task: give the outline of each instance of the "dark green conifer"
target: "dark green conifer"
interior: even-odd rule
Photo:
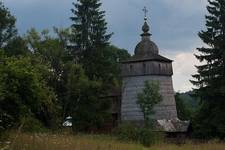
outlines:
[[[196,95],[200,97],[201,101],[201,107],[195,119],[194,127],[197,135],[202,138],[209,137],[214,137],[225,138],[225,76],[225,0],[208,0],[209,4],[207,7],[209,13],[206,17],[206,30],[200,31],[199,36],[202,40],[207,46],[196,49],[200,52],[195,56],[203,65],[196,66],[198,73],[192,76],[196,79],[191,81],[194,85],[198,87],[196,90]]]
[[[107,24],[105,18],[105,11],[101,11],[101,4],[100,0],[79,0],[72,5],[76,8],[72,9],[73,15],[74,16],[70,18],[73,22],[72,26],[73,36],[72,42],[76,44],[75,52],[71,52],[77,57],[78,55],[79,60],[78,62],[83,66],[86,75],[92,80],[99,80],[103,81],[103,86],[107,86],[109,79],[112,83],[115,74],[113,69],[109,70],[108,68],[115,68],[114,63],[112,63],[112,59],[111,50],[109,50],[109,40],[113,33],[107,34]]]
[[[92,53],[89,51],[95,51],[93,50],[98,49],[106,46],[109,44],[109,40],[112,34],[107,34],[107,24],[104,17],[105,17],[105,11],[101,11],[101,5],[100,0],[77,0],[77,3],[73,3],[74,7],[76,8],[72,9],[73,17],[72,15],[71,19],[73,22],[72,27],[74,35],[73,38],[73,42],[75,42],[78,48],[81,52],[81,56],[85,54],[85,52]]]

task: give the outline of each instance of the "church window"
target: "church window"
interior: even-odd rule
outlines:
[[[147,64],[143,63],[143,72],[145,75],[146,71],[146,65]]]
[[[133,65],[130,65],[130,72],[134,71],[133,70]]]
[[[166,64],[166,71],[169,69],[168,64]]]

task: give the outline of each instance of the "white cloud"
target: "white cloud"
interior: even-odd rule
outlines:
[[[199,65],[200,64],[198,60],[195,58],[194,53],[197,53],[194,51],[192,52],[179,53],[175,55],[174,60],[173,66],[174,74],[173,78],[174,86],[175,91],[180,91],[182,92],[191,90],[193,87],[189,80],[193,79],[191,75],[195,74],[197,70],[196,71],[195,65]]]

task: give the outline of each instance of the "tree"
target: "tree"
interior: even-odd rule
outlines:
[[[7,128],[30,122],[24,122],[28,118],[32,118],[39,121],[43,126],[47,127],[51,127],[55,126],[54,122],[55,124],[57,114],[55,104],[57,100],[56,96],[50,87],[48,87],[45,78],[44,78],[49,71],[49,67],[39,64],[33,64],[34,60],[29,57],[21,57],[17,58],[13,57],[3,57],[1,58],[0,71],[0,121],[1,119],[3,124],[2,126],[7,129]],[[32,125],[28,127],[32,128]]]
[[[91,80],[99,80],[104,83],[102,84],[105,88],[105,92],[106,90],[111,89],[119,84],[120,80],[119,75],[120,73],[119,60],[123,60],[130,57],[129,53],[126,50],[118,48],[109,44],[109,40],[112,34],[107,34],[107,24],[104,18],[105,16],[105,11],[100,11],[101,7],[100,0],[78,0],[77,3],[73,3],[75,9],[72,9],[74,16],[70,18],[73,22],[72,29],[73,33],[72,38],[74,43],[77,45],[76,48],[79,51],[75,53],[80,57],[79,61],[82,65],[85,71],[85,73],[89,78]]]
[[[102,95],[101,82],[95,81],[90,81],[86,75],[85,76],[84,71],[80,65],[76,65],[72,63],[67,63],[65,66],[64,76],[63,79],[65,79],[64,83],[66,84],[66,89],[64,107],[64,112],[67,114],[64,116],[71,115],[72,115],[73,119],[73,126],[75,131],[83,131],[87,132],[93,129],[101,127],[105,121],[109,118],[109,109],[110,105],[109,101],[100,98],[101,94]]]
[[[50,67],[51,73],[48,77],[47,75],[46,78],[48,85],[49,86],[53,88],[56,94],[59,101],[58,107],[62,108],[61,112],[61,117],[63,118],[67,117],[64,115],[68,114],[66,108],[66,96],[67,92],[66,85],[67,77],[65,74],[69,71],[66,69],[70,69],[66,65],[72,63],[72,59],[69,53],[66,48],[66,42],[69,35],[67,35],[67,30],[54,28],[55,33],[56,32],[57,36],[55,37],[50,36],[48,30],[44,30],[40,33],[38,32],[34,29],[29,30],[25,36],[25,39],[31,51],[33,51],[33,56],[39,58],[43,61],[41,61],[44,65],[48,65]]]
[[[64,63],[71,60],[68,55],[69,55],[64,46],[65,44],[63,40],[62,40],[58,37],[53,37],[49,35],[49,31],[48,30],[44,30],[40,33],[35,30],[36,29],[32,29],[27,32],[27,33],[25,37],[27,44],[36,57],[41,57],[43,61],[44,64],[49,64],[50,67],[52,71],[52,75],[50,79],[49,80],[49,85],[54,88],[57,92],[61,91],[60,87],[63,68]]]
[[[112,35],[113,34],[107,34],[107,24],[104,18],[105,16],[105,12],[100,10],[101,5],[100,0],[78,0],[77,3],[73,3],[75,9],[72,9],[73,17],[71,17],[72,22],[73,20],[72,29],[73,33],[72,42],[76,44],[77,45],[76,47],[77,51],[75,55],[79,55],[79,61],[83,66],[87,75],[91,79],[102,78],[98,76],[98,75],[102,73],[98,71],[100,70],[96,70],[92,69],[95,68],[99,65],[100,65],[98,61],[101,59],[105,59],[104,56],[104,52],[106,47],[109,43],[109,40]]]
[[[8,43],[4,48],[5,54],[10,57],[13,56],[26,56],[31,54],[31,52],[28,48],[26,41],[21,37],[17,36],[18,37],[14,37],[12,40],[11,39]]]
[[[177,112],[178,118],[184,121],[192,119],[191,118],[191,112],[190,108],[187,107],[187,105],[185,105],[184,100],[181,96],[181,95],[180,93],[176,93],[175,97],[176,103]]]
[[[145,124],[148,129],[151,124],[151,116],[154,112],[153,109],[155,105],[162,101],[162,97],[159,92],[159,83],[155,81],[147,80],[149,81],[145,81],[144,86],[144,88],[142,92],[137,95],[138,101],[137,99],[137,104],[139,104],[144,116]]]
[[[61,114],[62,118],[69,116],[73,116],[74,120],[74,129],[85,131],[85,129],[89,129],[92,127],[96,127],[101,125],[108,116],[108,112],[109,106],[108,101],[100,100],[100,95],[103,95],[102,85],[102,81],[91,80],[86,76],[85,72],[80,64],[75,64],[71,58],[71,54],[66,47],[66,43],[70,36],[67,30],[54,28],[55,32],[57,33],[57,37],[52,37],[49,35],[47,30],[45,30],[40,33],[38,33],[35,29],[31,29],[27,34],[25,38],[30,48],[34,53],[34,56],[41,58],[43,64],[47,64],[50,68],[51,74],[45,77],[48,82],[48,85],[53,88],[55,92],[60,103],[59,105],[62,109]]]
[[[62,28],[53,27],[53,29],[57,36],[59,40],[62,44],[65,49],[68,45],[71,39],[71,32],[70,28],[64,28],[66,29]]]
[[[225,76],[225,0],[208,0],[209,4],[207,7],[209,13],[206,17],[206,30],[199,33],[199,36],[206,45],[207,43],[207,47],[198,48],[199,54],[194,56],[204,65],[196,66],[198,73],[192,76],[195,80],[190,81],[197,87],[196,92],[197,96],[201,98],[201,107],[196,116],[194,120],[194,128],[198,136],[202,138],[208,138],[212,137],[225,138]]]
[[[88,51],[89,52],[94,49],[104,47],[107,45],[110,38],[112,34],[107,34],[107,24],[104,18],[105,14],[105,12],[104,11],[100,11],[101,4],[99,1],[101,0],[78,0],[77,3],[73,3],[75,9],[72,9],[72,13],[75,15],[70,19],[75,23],[72,26],[72,27],[74,34],[74,41],[82,52],[84,55],[84,52]]]
[[[119,87],[120,82],[119,71],[119,66],[118,62],[120,58],[126,57],[125,54],[129,55],[126,50],[122,50],[112,46],[109,46],[109,40],[112,35],[107,33],[107,24],[104,18],[105,16],[105,12],[101,10],[101,5],[100,0],[78,0],[77,3],[73,3],[74,7],[75,7],[72,11],[73,15],[70,19],[73,21],[72,28],[72,43],[76,44],[75,49],[76,51],[71,53],[79,57],[78,61],[83,67],[85,74],[88,78],[89,84],[86,85],[87,92],[83,93],[84,100],[77,104],[81,106],[78,112],[82,112],[82,114],[78,113],[73,116],[82,118],[90,125],[92,122],[92,126],[99,126],[105,116],[101,116],[106,113],[106,105],[110,105],[110,101],[101,100],[100,96],[108,95],[114,87]],[[87,110],[85,115],[84,110]]]
[[[105,91],[110,90],[113,88],[119,88],[121,84],[120,67],[119,61],[124,60],[125,60],[130,57],[130,54],[126,51],[128,50],[121,49],[115,46],[111,45],[110,45],[105,48],[106,49],[98,50],[99,55],[95,56],[97,55],[89,56],[93,58],[86,62],[86,63],[89,67],[88,71],[87,69],[86,72],[86,73],[89,77],[89,75],[94,76],[94,79],[102,80]]]
[[[17,30],[15,26],[15,23],[16,21],[15,17],[11,15],[8,9],[6,8],[5,7],[1,1],[0,2],[0,48],[2,48],[6,46],[11,39],[15,36],[16,36],[17,32]]]

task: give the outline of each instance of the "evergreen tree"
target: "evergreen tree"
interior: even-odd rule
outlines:
[[[102,70],[93,70],[93,68],[99,68],[96,66],[100,65],[98,60],[101,59],[106,59],[104,56],[104,50],[109,43],[109,40],[112,34],[107,34],[107,24],[104,18],[105,16],[105,11],[101,11],[100,9],[101,5],[100,0],[78,0],[77,3],[73,3],[75,9],[72,9],[73,17],[70,18],[73,22],[72,28],[73,34],[72,42],[73,41],[77,46],[77,50],[74,55],[78,55],[79,57],[79,61],[82,63],[87,75],[92,79],[100,78],[99,75],[101,71]]]
[[[104,18],[105,16],[105,11],[101,11],[101,4],[100,0],[77,0],[77,2],[73,4],[75,9],[72,9],[73,16],[70,18],[73,22],[72,27],[72,45],[76,45],[74,49],[70,52],[76,59],[78,55],[78,61],[82,66],[84,70],[84,73],[87,78],[80,78],[83,80],[75,80],[73,73],[67,79],[67,85],[70,90],[68,90],[71,95],[69,98],[70,102],[72,102],[76,104],[75,110],[73,110],[73,117],[77,120],[73,123],[75,128],[79,130],[87,130],[91,127],[96,128],[101,127],[105,121],[109,119],[109,109],[110,101],[99,97],[106,95],[114,88],[118,85],[119,81],[119,71],[118,58],[126,58],[130,55],[125,51],[109,45],[109,40],[112,35],[107,33],[107,24]],[[80,92],[79,94],[74,94],[73,90],[78,89],[75,83],[80,83],[85,90]],[[76,96],[79,96],[79,101],[75,101],[77,100]],[[69,106],[73,106],[70,103]]]
[[[198,136],[203,138],[210,137],[214,137],[225,138],[225,76],[225,0],[208,0],[210,6],[206,6],[209,13],[206,17],[206,30],[199,33],[199,37],[201,38],[204,43],[208,45],[207,47],[198,48],[199,54],[195,57],[201,62],[205,64],[197,66],[198,73],[192,76],[196,79],[191,82],[199,88],[196,91],[201,100],[201,107],[199,111],[194,120],[194,128]]]
[[[7,44],[9,41],[10,40],[16,35],[17,31],[16,27],[15,29],[15,24],[16,20],[14,16],[12,16],[7,8],[5,8],[5,7],[1,1],[0,2],[0,48],[2,48],[7,45]]]
[[[101,4],[99,1],[101,0],[78,0],[77,3],[73,3],[75,9],[72,9],[72,13],[75,15],[70,19],[75,23],[71,26],[74,32],[74,42],[77,44],[81,51],[87,51],[91,50],[95,48],[103,47],[107,45],[109,40],[111,36],[111,34],[107,34],[107,24],[104,18],[105,16],[105,11],[100,11]]]

